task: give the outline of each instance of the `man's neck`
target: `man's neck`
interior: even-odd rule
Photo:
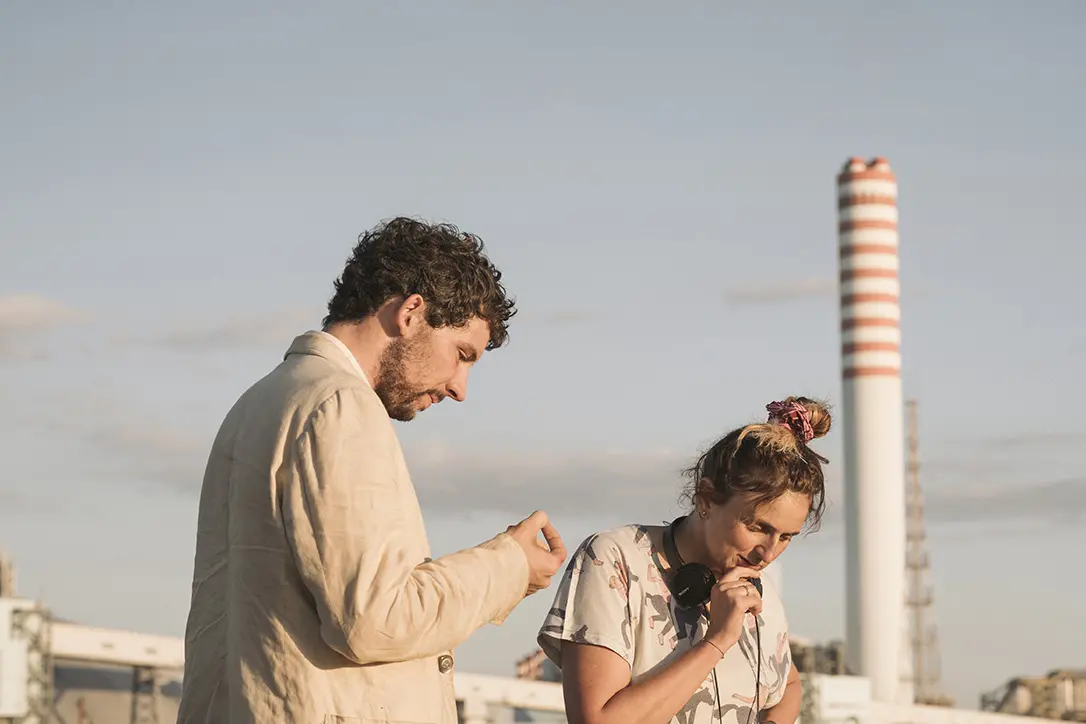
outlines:
[[[376,384],[380,363],[380,357],[389,340],[374,317],[370,317],[358,324],[338,323],[327,326],[323,331],[334,336],[341,341],[355,358],[366,377],[372,384]]]

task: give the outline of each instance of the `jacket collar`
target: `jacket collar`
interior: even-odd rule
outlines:
[[[368,385],[372,386],[357,360],[344,343],[333,335],[321,330],[309,330],[294,339],[284,356],[284,360],[292,354],[302,354],[318,356],[347,371],[357,375]]]

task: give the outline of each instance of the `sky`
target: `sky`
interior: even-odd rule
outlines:
[[[359,233],[394,215],[452,222],[482,237],[519,306],[508,347],[485,355],[473,372],[466,403],[447,403],[398,428],[437,555],[478,543],[542,507],[572,547],[592,532],[632,522],[662,522],[681,512],[679,470],[719,435],[764,416],[764,404],[794,393],[840,401],[835,174],[850,156],[887,156],[900,181],[903,387],[918,402],[922,471],[944,687],[965,708],[1010,677],[1084,665],[1082,550],[1086,550],[1086,474],[1081,406],[1086,350],[1082,289],[1086,128],[1086,5],[1074,0],[883,4],[783,2],[742,6],[710,2],[528,5],[491,2],[385,4],[344,2],[45,3],[24,1],[0,5],[0,484],[0,546],[18,562],[20,591],[83,623],[182,636],[187,613],[198,493],[206,453],[222,416],[243,390],[277,364],[295,335],[318,326],[334,281]],[[816,446],[829,459],[830,510],[822,530],[797,540],[780,561],[791,630],[815,641],[841,637],[845,627],[840,425]],[[531,649],[554,589],[527,599],[502,627],[486,627],[457,651],[459,670],[511,676],[515,659]]]

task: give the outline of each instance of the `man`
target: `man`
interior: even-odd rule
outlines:
[[[445,398],[464,401],[469,370],[485,351],[503,346],[514,309],[478,239],[451,227],[398,218],[363,235],[336,284],[323,329],[296,337],[279,366],[245,392],[226,416],[211,450],[202,488],[179,723],[194,723],[456,722],[451,649],[488,621],[500,623],[525,596],[547,586],[567,555],[561,540],[541,510],[477,547],[432,560],[419,506],[391,420],[406,421]]]

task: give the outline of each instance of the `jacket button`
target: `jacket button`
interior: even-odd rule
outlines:
[[[448,655],[441,655],[438,659],[438,670],[443,674],[448,673],[453,667],[453,658]]]

